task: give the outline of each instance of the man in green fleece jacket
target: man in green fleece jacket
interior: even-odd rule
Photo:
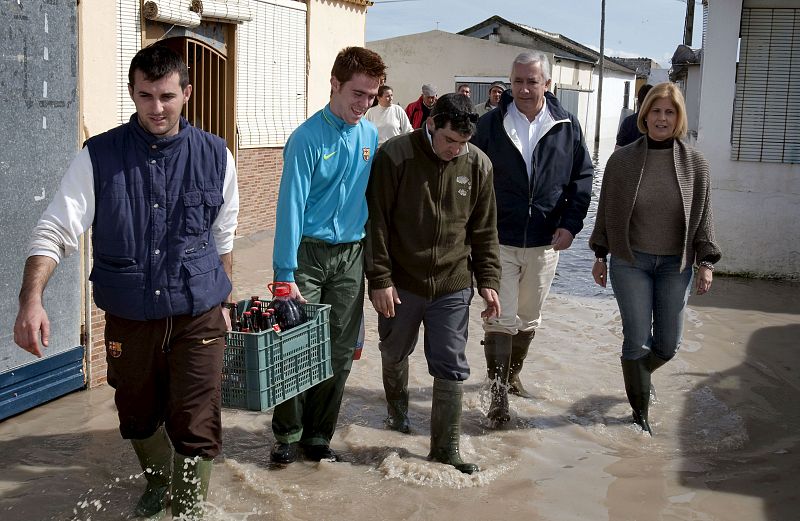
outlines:
[[[447,94],[437,101],[423,127],[413,132],[390,139],[378,151],[374,159],[367,194],[369,213],[365,269],[372,303],[379,316],[379,331],[383,378],[389,416],[387,422],[389,428],[406,433],[411,432],[408,417],[408,358],[417,343],[420,323],[425,325],[424,346],[429,372],[434,378],[431,418],[431,448],[429,459],[454,466],[468,475],[478,470],[477,465],[463,462],[459,450],[462,383],[470,375],[465,353],[474,277],[486,307],[482,314],[485,319],[500,316],[498,293],[500,275],[499,248],[496,227],[496,212],[491,162],[485,154],[468,142],[474,132],[477,118],[469,98],[460,94]]]

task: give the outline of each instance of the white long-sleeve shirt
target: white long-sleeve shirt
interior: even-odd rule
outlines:
[[[368,109],[365,115],[366,119],[375,125],[378,130],[379,145],[381,145],[390,138],[399,135],[412,132],[413,128],[403,108],[398,105],[393,104],[388,107],[384,107],[377,105]]]
[[[29,246],[28,256],[41,255],[52,258],[58,263],[61,259],[77,251],[79,244],[79,237],[88,230],[94,220],[95,210],[95,202],[93,168],[88,148],[84,147],[73,160],[61,181],[60,187],[35,226]],[[223,187],[223,202],[218,215],[212,226],[212,231],[220,256],[233,250],[233,241],[238,219],[239,201],[236,167],[231,151],[227,150],[227,161]]]
[[[555,123],[547,107],[547,103],[544,98],[542,107],[532,122],[519,110],[515,102],[510,103],[504,119],[504,128],[512,141],[519,150],[525,162],[529,181],[532,175],[533,150],[538,142]]]

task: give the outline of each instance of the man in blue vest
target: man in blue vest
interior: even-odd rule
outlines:
[[[305,301],[331,305],[330,326],[333,377],[276,406],[273,414],[272,427],[276,442],[271,452],[272,463],[289,464],[296,460],[300,444],[307,458],[315,461],[339,459],[329,445],[335,429],[346,380],[349,374],[363,313],[364,279],[362,257],[367,209],[365,193],[373,156],[378,147],[378,132],[373,124],[362,118],[373,102],[385,73],[385,66],[379,55],[363,47],[347,47],[337,55],[331,73],[331,94],[329,103],[298,127],[291,135],[284,150],[284,163],[277,206],[273,259],[275,281],[291,283],[292,297]]]
[[[42,300],[44,289],[60,258],[77,251],[79,236],[92,227],[93,263],[91,278],[96,306],[105,311],[105,336],[109,384],[114,387],[122,437],[131,440],[148,484],[135,509],[136,516],[162,516],[171,498],[173,517],[201,515],[213,461],[221,447],[220,379],[225,334],[231,320],[223,305],[231,300],[231,255],[239,205],[234,159],[222,139],[191,126],[180,114],[192,91],[186,66],[178,55],[163,46],[152,46],[139,51],[130,63],[128,88],[137,110],[128,123],[89,139],[68,168],[59,189],[34,230],[25,267],[14,334],[16,344],[40,358],[48,344],[49,322]]]

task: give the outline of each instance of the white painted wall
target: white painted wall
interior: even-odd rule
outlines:
[[[454,90],[455,77],[478,77],[483,78],[498,77],[508,81],[512,62],[518,54],[530,49],[435,30],[427,32],[368,42],[366,46],[381,55],[388,66],[386,83],[393,87],[395,102],[404,107],[419,98],[422,85],[428,83],[436,85],[440,95]],[[553,56],[548,53],[548,57],[552,63]]]
[[[702,77],[700,65],[689,65],[687,69],[687,73],[684,96],[686,101],[686,108],[689,133],[693,139],[696,135],[699,127],[700,97],[701,81]]]
[[[418,99],[422,83],[432,83],[438,87],[440,95],[453,90],[455,77],[495,77],[508,78],[513,60],[520,53],[530,49],[435,30],[423,33],[367,42],[367,47],[381,54],[389,67],[386,82],[394,88],[395,102],[404,107],[409,103]],[[633,89],[636,75],[606,70],[604,76],[603,106],[601,128],[601,139],[615,139],[623,103],[625,81],[629,81]],[[589,64],[563,59],[556,64],[551,53],[545,53],[551,61],[551,75],[554,83],[596,90],[598,76]],[[582,97],[577,115],[589,143],[593,140],[596,115],[596,94],[592,93]]]
[[[364,46],[366,15],[366,7],[336,0],[308,0],[308,82],[307,115],[311,115],[320,109],[329,101],[331,69],[336,56],[341,49],[348,46]]]
[[[723,251],[723,258],[719,266],[723,271],[800,279],[800,165],[731,161],[730,135],[735,89],[735,75],[742,0],[711,0],[709,4],[708,25],[702,67],[702,82],[700,92],[699,125],[697,147],[710,163],[713,189],[714,219],[718,241]],[[775,1],[769,7],[778,7]]]
[[[628,74],[610,70],[604,70],[600,134],[600,141],[615,140],[619,125],[624,103],[625,81],[629,82],[633,92],[636,78],[634,73]],[[599,82],[599,71],[592,76],[592,87],[594,91],[588,95],[588,104],[580,110],[586,110],[586,114],[579,115],[583,128],[586,141],[591,150],[594,141],[597,111],[597,86]]]
[[[118,83],[117,72],[118,51],[117,44],[117,2],[105,0],[84,0],[77,5],[79,24],[79,84],[80,110],[79,117],[81,141],[117,126],[118,97],[117,90]]]

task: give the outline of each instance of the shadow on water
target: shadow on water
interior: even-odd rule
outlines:
[[[759,498],[763,501],[764,519],[772,521],[793,521],[798,519],[797,507],[800,503],[800,484],[795,473],[786,474],[787,469],[800,469],[800,410],[796,405],[800,391],[800,353],[797,348],[800,335],[800,323],[758,329],[748,341],[745,360],[739,365],[701,380],[687,396],[680,435],[683,467],[680,473],[681,484],[691,488]],[[744,430],[734,427],[744,423]]]
[[[800,315],[800,282],[795,282],[772,280],[750,279],[718,275],[714,277],[712,290],[707,294],[700,297],[694,296],[690,298],[689,305],[695,308],[713,308],[746,310],[769,313]]]

